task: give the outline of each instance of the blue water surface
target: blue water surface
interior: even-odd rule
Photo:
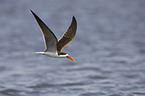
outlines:
[[[0,96],[145,96],[145,0],[0,0]],[[76,63],[65,58],[61,59],[52,58],[36,54],[34,52],[45,50],[42,34],[38,25],[31,13],[30,8],[43,20],[59,39],[69,26],[71,22],[72,16],[76,17],[78,25],[77,33],[72,43],[66,46],[63,51],[66,52],[76,60]]]

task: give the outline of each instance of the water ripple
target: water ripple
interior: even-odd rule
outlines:
[[[89,78],[94,80],[95,79],[99,80],[99,79],[103,80],[101,79],[106,79],[107,77],[100,75],[96,75],[98,76],[88,76]]]
[[[99,92],[95,93],[88,92],[86,93],[80,94],[80,96],[105,96],[107,94]]]
[[[14,96],[15,93],[15,96],[19,94],[21,91],[14,89],[6,89],[1,91],[0,92],[1,94],[10,95],[10,96]]]
[[[39,84],[32,86],[27,87],[29,88],[47,88],[60,87],[65,87],[78,86],[85,85],[85,83],[81,82],[74,82],[76,83],[71,83],[57,84],[51,84],[45,83]]]

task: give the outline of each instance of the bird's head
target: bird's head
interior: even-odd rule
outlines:
[[[59,57],[71,59],[72,61],[76,62],[73,58],[66,53],[61,53],[57,55],[61,56]]]

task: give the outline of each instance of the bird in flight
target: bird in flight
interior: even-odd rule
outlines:
[[[38,54],[44,55],[56,58],[67,58],[73,60],[75,62],[76,62],[73,58],[66,53],[62,52],[62,49],[68,44],[72,41],[75,36],[77,28],[77,22],[74,16],[72,17],[72,21],[70,26],[69,27],[60,39],[59,41],[54,34],[41,19],[31,10],[30,10],[34,16],[36,20],[40,27],[41,31],[42,31],[45,44],[45,48],[46,48],[44,52],[35,52]]]

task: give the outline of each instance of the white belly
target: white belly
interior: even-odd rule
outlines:
[[[66,58],[66,55],[58,55],[57,53],[51,52],[34,52],[38,54],[44,55],[55,58]]]
[[[50,57],[59,58],[58,54],[53,52],[35,52],[35,53],[48,56]]]

